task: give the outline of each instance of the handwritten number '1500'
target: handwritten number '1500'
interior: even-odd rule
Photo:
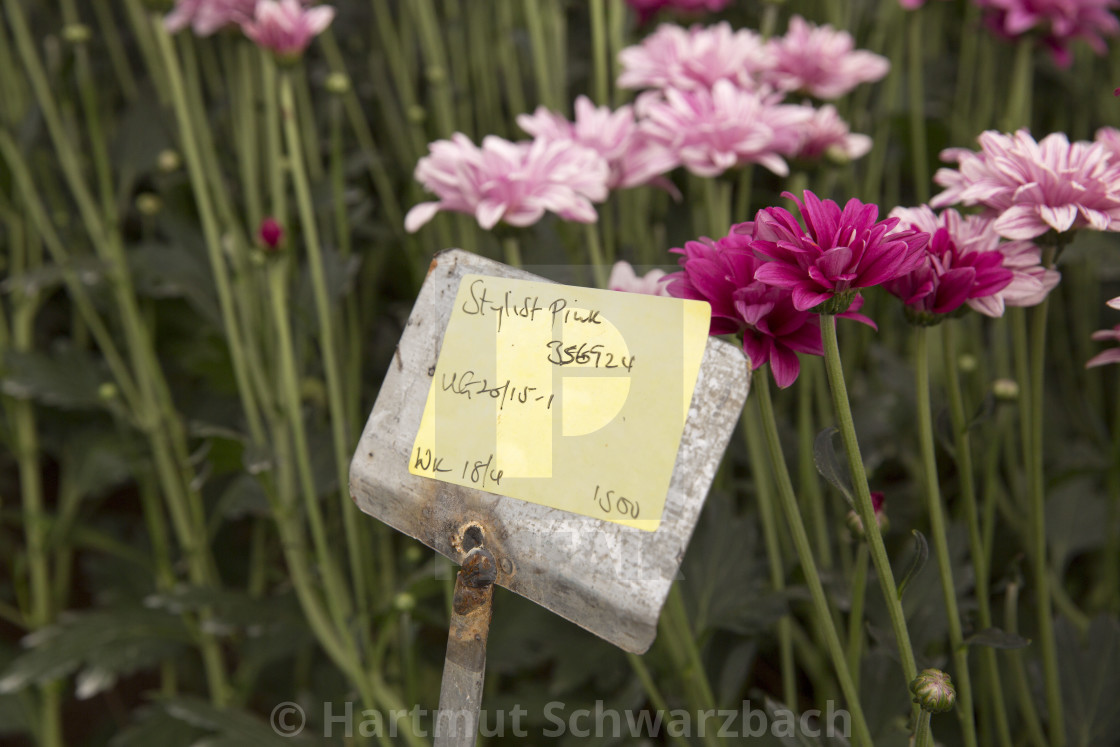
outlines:
[[[604,490],[597,484],[595,488],[594,499],[602,511],[607,514],[618,513],[635,520],[639,518],[640,507],[637,501],[616,494],[614,490]]]
[[[629,372],[634,363],[634,356],[617,356],[613,353],[603,351],[601,344],[590,345],[585,343],[563,347],[563,342],[559,340],[554,340],[547,343],[550,350],[547,358],[549,362],[559,366],[572,364],[583,365],[591,364],[596,368],[612,369],[617,368],[624,368]]]

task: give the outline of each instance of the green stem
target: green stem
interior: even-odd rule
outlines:
[[[669,706],[663,695],[662,695],[641,656],[631,653],[627,653],[627,657],[633,670],[641,683],[647,696],[657,712],[668,713]],[[681,736],[669,736],[673,741],[682,747],[689,747],[689,742]]]
[[[560,102],[555,98],[549,68],[549,52],[547,40],[545,34],[545,28],[540,5],[542,0],[524,0],[524,7],[526,22],[528,27],[533,61],[533,70],[537,87],[538,101],[552,111],[560,111]]]
[[[436,122],[439,136],[450,136],[455,130],[455,123],[450,82],[450,74],[445,53],[445,45],[441,35],[439,21],[431,0],[414,0],[405,6],[415,17],[419,31],[422,50],[426,65],[425,76],[435,102]]]
[[[915,379],[918,426],[931,533],[938,566],[949,631],[949,639],[956,670],[953,675],[957,683],[958,699],[956,710],[961,720],[965,744],[969,747],[976,747],[977,742],[970,675],[968,665],[968,649],[964,644],[948,546],[947,531],[938,479],[930,395],[930,371],[928,349],[928,327],[916,327]]]
[[[321,358],[325,372],[336,468],[339,485],[343,525],[351,567],[356,598],[360,606],[359,613],[364,611],[365,570],[361,558],[357,521],[362,519],[355,513],[349,495],[349,456],[352,448],[347,435],[348,429],[333,321],[317,227],[308,179],[301,155],[301,137],[295,109],[291,71],[284,71],[281,79],[280,104],[285,127],[288,154],[300,217],[302,235],[307,249],[311,283],[318,321]]]
[[[970,547],[974,571],[979,624],[980,629],[992,628],[988,563],[977,503],[970,437],[961,388],[958,366],[958,354],[954,338],[956,324],[951,322],[942,326],[943,358],[945,369],[945,377],[955,444],[956,458],[960,474],[959,481],[969,532]],[[994,719],[1000,745],[1011,747],[1011,736],[996,653],[991,647],[981,647],[980,654],[987,689],[994,705]]]
[[[858,691],[848,666],[844,651],[834,624],[812,551],[810,541],[801,516],[782,449],[770,394],[768,371],[753,378],[770,457],[772,472],[777,484],[779,500],[792,536],[796,552],[811,595],[812,608],[818,624],[825,637],[828,651],[851,716],[855,743],[861,745],[873,745],[868,726],[863,713]]]
[[[864,628],[863,621],[869,561],[869,554],[866,543],[861,540],[858,548],[853,576],[851,596],[851,608],[849,617],[847,659],[854,683],[858,689],[864,636]]]
[[[927,203],[929,198],[929,175],[928,152],[924,106],[925,102],[923,87],[924,62],[922,41],[925,33],[921,20],[921,14],[914,12],[909,14],[908,75],[912,167],[914,171],[914,186],[918,203]]]
[[[762,417],[757,400],[752,408],[756,411],[742,417],[742,427],[754,480],[760,519],[765,543],[771,584],[777,594],[783,594],[785,589],[785,568],[775,514],[776,500],[770,475],[771,470],[763,446]],[[797,704],[797,683],[794,663],[790,615],[785,615],[778,621],[777,630],[779,647],[783,702],[792,709]]]
[[[604,106],[610,104],[607,28],[605,0],[590,0],[589,7],[593,61],[594,100],[597,105]]]
[[[502,245],[506,263],[513,267],[520,268],[522,263],[518,239],[513,236],[509,236],[502,239]]]
[[[1007,104],[1007,108],[1004,113],[1003,130],[1011,132],[1023,127],[1029,128],[1031,123],[1033,70],[1034,37],[1026,33],[1017,41]]]
[[[679,584],[673,584],[670,589],[662,615],[662,624],[665,629],[665,639],[675,666],[682,681],[686,699],[691,709],[698,712],[707,708],[713,708],[717,705],[697,646],[695,634],[690,624]],[[709,744],[722,744],[722,740],[717,740],[714,733],[708,732],[705,741]]]
[[[1031,311],[1029,356],[1030,360],[1029,404],[1030,413],[1029,449],[1025,455],[1028,470],[1030,533],[1036,592],[1038,634],[1042,657],[1049,722],[1048,729],[1052,747],[1064,747],[1066,738],[1057,649],[1053,625],[1053,609],[1049,567],[1046,544],[1045,485],[1043,439],[1044,434],[1043,419],[1046,331],[1049,303],[1049,296]]]
[[[1013,649],[1007,652],[1012,674],[1012,680],[1019,705],[1019,714],[1026,726],[1029,739],[1037,747],[1047,747],[1048,743],[1044,733],[1030,689],[1030,679],[1027,674],[1020,649]],[[1019,582],[1013,581],[1007,585],[1004,607],[1004,627],[1010,635],[1018,635],[1018,604]]]
[[[608,272],[604,260],[597,224],[585,224],[585,234],[593,279],[597,288],[607,288]]]
[[[934,747],[934,740],[932,735],[931,720],[931,713],[923,709],[919,715],[915,731],[914,742],[915,747]]]
[[[184,158],[190,177],[207,247],[208,255],[218,294],[219,306],[241,401],[253,440],[258,443],[262,442],[264,435],[257,399],[249,381],[244,345],[240,329],[236,320],[229,273],[221,243],[220,231],[203,167],[203,163],[179,67],[170,38],[159,19],[153,19],[152,27],[170,84],[170,91],[179,127]]]
[[[901,600],[875,515],[853,420],[841,363],[836,331],[836,318],[832,315],[821,315],[821,326],[828,380],[840,431],[847,455],[850,474],[856,494],[856,508],[864,527],[871,556],[880,584],[900,655],[905,687],[917,676],[916,665]]]

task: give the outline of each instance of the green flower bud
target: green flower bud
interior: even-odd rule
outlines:
[[[339,72],[329,74],[325,81],[325,87],[328,92],[337,95],[342,95],[349,92],[351,85],[349,77],[345,73]]]
[[[101,400],[106,401],[114,400],[118,395],[118,387],[112,382],[103,382],[98,389],[98,395]]]
[[[1004,401],[1014,401],[1018,400],[1020,393],[1020,388],[1017,382],[1011,379],[1001,378],[994,381],[992,385],[992,391],[997,400]]]
[[[412,594],[405,592],[401,592],[396,595],[394,599],[393,605],[396,610],[400,612],[409,612],[415,608],[416,604],[416,599]]]
[[[177,151],[170,149],[164,149],[157,155],[157,166],[160,171],[164,173],[172,173],[180,168],[182,163],[181,158]]]
[[[135,205],[137,210],[144,216],[151,216],[157,214],[162,208],[162,200],[157,194],[149,192],[144,192],[135,197]]]
[[[955,702],[956,694],[949,675],[943,671],[931,668],[923,670],[910,684],[910,691],[914,695],[913,702],[917,703],[925,711],[932,713],[939,713],[951,710]]]
[[[958,361],[958,365],[961,372],[966,373],[974,372],[978,366],[978,361],[975,355],[966,353],[959,356]]]
[[[71,44],[82,44],[88,42],[92,35],[90,28],[86,25],[81,23],[72,23],[64,26],[61,32],[61,36],[64,41]]]

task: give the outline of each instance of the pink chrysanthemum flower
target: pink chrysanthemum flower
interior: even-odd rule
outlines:
[[[299,0],[258,0],[252,20],[241,21],[241,27],[246,36],[259,46],[269,50],[279,57],[285,59],[294,59],[300,57],[312,40],[329,26],[335,15],[335,8],[323,5],[305,9]]]
[[[791,291],[795,307],[800,310],[812,309],[835,298],[842,309],[846,309],[850,299],[862,288],[882,284],[916,269],[924,260],[928,234],[912,230],[895,230],[900,219],[891,217],[877,222],[878,206],[851,199],[842,209],[832,200],[821,201],[812,191],[805,190],[804,202],[788,192],[782,194],[796,203],[804,221],[804,226],[787,210],[778,207],[764,208],[756,215],[754,248],[758,254],[771,260],[760,266],[755,276],[759,281]]]
[[[258,0],[177,0],[175,6],[164,18],[163,23],[168,32],[175,33],[189,26],[197,36],[209,36],[227,26],[239,24],[251,18]]]
[[[728,80],[742,88],[757,89],[756,75],[771,65],[771,57],[761,37],[753,31],[742,29],[733,31],[727,21],[707,27],[695,26],[689,29],[665,23],[638,45],[625,48],[617,55],[622,68],[617,84],[623,88],[675,88],[679,90],[711,89],[718,80]]]
[[[613,111],[608,107],[597,107],[585,96],[579,96],[575,103],[575,123],[541,106],[532,115],[524,114],[517,116],[517,122],[521,129],[538,139],[573,142],[597,152],[607,161],[610,169],[608,185],[611,189],[632,187],[650,183],[677,166],[678,162],[675,154],[663,145],[652,140],[636,123],[632,107],[627,105]]]
[[[280,248],[283,244],[285,240],[285,233],[282,227],[276,219],[272,217],[265,217],[258,228],[257,237],[258,244],[264,249],[268,251],[274,251]]]
[[[637,12],[640,22],[644,22],[661,10],[666,8],[686,13],[718,12],[727,6],[731,0],[626,0],[627,4]]]
[[[742,344],[753,371],[769,362],[776,384],[783,389],[792,384],[799,375],[800,366],[797,354],[824,355],[818,316],[795,307],[790,291],[760,283],[756,277],[757,269],[765,263],[754,253],[752,233],[755,224],[747,223],[733,226],[727,237],[714,241],[706,238],[686,243],[683,249],[670,250],[682,256],[679,261],[682,271],[667,276],[669,294],[675,297],[707,301],[712,309],[710,335],[742,334]],[[870,320],[857,313],[863,301],[857,297],[843,315],[874,326]]]
[[[1003,265],[1003,254],[998,250],[999,236],[991,229],[989,220],[978,216],[961,217],[957,211],[948,208],[938,217],[927,205],[916,208],[896,208],[889,215],[900,220],[899,227],[927,233],[930,237],[922,263],[909,273],[883,284],[884,289],[901,299],[905,303],[908,318],[916,323],[931,324],[956,311],[966,303],[975,308],[974,302],[984,301],[980,309],[993,307],[998,303],[1001,315],[1003,305],[998,296],[1014,279],[1014,273]]]
[[[781,176],[788,175],[788,167],[782,156],[792,154],[799,144],[801,127],[812,115],[811,108],[779,104],[756,93],[738,88],[728,81],[720,79],[710,92],[704,89],[689,91],[668,89],[660,93],[648,92],[639,97],[635,108],[641,119],[640,127],[655,141],[670,149],[688,170],[700,176],[716,176],[731,168],[754,162]]]
[[[934,177],[935,183],[946,188],[929,203],[936,208],[958,203],[985,206],[996,219],[994,229],[1008,239],[1033,239],[1052,230],[1060,234],[1083,227],[1099,230],[1120,230],[1120,159],[1111,159],[1103,143],[1069,142],[1063,133],[1052,133],[1037,143],[1024,128],[1011,135],[988,130],[979,136],[981,151],[950,149],[942,153],[942,160],[958,162],[958,169],[941,168]]]
[[[812,116],[801,128],[801,141],[794,155],[799,159],[812,160],[825,156],[838,162],[847,162],[861,157],[871,150],[872,143],[871,138],[865,135],[851,133],[848,124],[841,118],[833,105],[825,105],[814,111]]]
[[[842,96],[861,83],[878,81],[889,72],[890,63],[885,57],[866,51],[854,49],[854,40],[848,32],[834,30],[830,25],[818,26],[809,23],[799,16],[792,16],[786,36],[770,40],[767,45],[774,57],[772,67],[762,73],[762,80],[782,90],[804,92],[820,99],[833,99]]]
[[[1085,367],[1090,368],[1113,363],[1120,363],[1120,345],[1106,350],[1096,355],[1086,362]],[[1120,325],[1117,325],[1110,330],[1100,330],[1093,333],[1091,338],[1096,341],[1102,341],[1109,340],[1120,342]]]
[[[1120,310],[1120,296],[1113,298],[1106,302],[1106,305],[1113,309]]]
[[[977,5],[988,10],[987,23],[995,33],[1008,38],[1015,38],[1032,31],[1040,32],[1044,45],[1048,46],[1056,63],[1065,68],[1073,61],[1067,46],[1076,39],[1084,39],[1097,54],[1105,54],[1106,47],[1103,37],[1115,35],[1120,29],[1120,22],[1112,12],[1120,3],[1115,0],[975,0]]]
[[[405,219],[406,230],[413,233],[429,221],[442,209],[474,215],[482,228],[489,230],[502,221],[510,225],[523,227],[535,223],[549,210],[568,220],[590,223],[598,219],[593,203],[605,200],[608,194],[607,181],[609,174],[607,162],[595,151],[569,142],[541,140],[514,143],[494,136],[485,137],[480,149],[465,135],[456,132],[450,140],[441,140],[430,144],[430,154],[420,159],[415,171],[415,178],[440,198],[438,202],[421,203],[411,209]]]
[[[608,289],[614,291],[628,292],[646,295],[668,296],[666,273],[659,269],[652,269],[643,276],[638,276],[630,263],[625,261],[617,261],[613,267],[608,280]]]
[[[979,311],[989,316],[1002,316],[1003,306],[1022,307],[1031,307],[1040,304],[1059,282],[1062,274],[1055,269],[1045,267],[1042,263],[1042,250],[1031,241],[1020,241],[1002,242],[997,248],[1004,255],[1003,266],[1011,270],[1014,276],[1012,282],[995,297],[987,299],[978,299],[970,304]]]

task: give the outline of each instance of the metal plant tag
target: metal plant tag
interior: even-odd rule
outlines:
[[[459,250],[447,250],[434,258],[356,451],[350,473],[351,496],[362,510],[422,542],[470,570],[461,600],[464,616],[472,610],[470,584],[481,578],[512,590],[628,651],[642,654],[654,640],[659,614],[748,391],[748,367],[740,349],[708,337],[706,304],[557,285],[523,271]]]

